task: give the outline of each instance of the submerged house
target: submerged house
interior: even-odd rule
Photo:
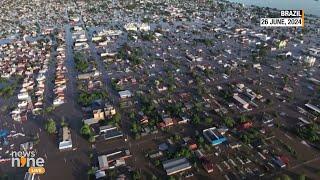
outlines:
[[[72,143],[71,132],[69,128],[67,127],[63,127],[60,131],[60,139],[61,137],[59,144],[59,149],[60,151],[67,150],[72,148]]]
[[[218,145],[222,143],[227,141],[226,137],[225,137],[219,133],[217,129],[214,127],[211,128],[203,130],[203,134],[204,136],[210,144],[214,145]]]

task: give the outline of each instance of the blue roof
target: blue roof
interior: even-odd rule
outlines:
[[[9,133],[7,130],[1,130],[0,133],[0,138],[7,137]]]

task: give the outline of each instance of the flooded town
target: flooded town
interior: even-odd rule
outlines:
[[[244,4],[222,0],[95,0],[2,0],[0,7],[0,180],[85,180],[101,179],[134,180],[223,179],[227,180],[254,179],[320,179],[320,19],[317,15],[306,13],[303,18],[304,27],[260,27],[260,18],[281,16],[278,9]]]

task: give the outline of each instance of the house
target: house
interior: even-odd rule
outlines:
[[[164,142],[165,143],[162,143],[158,145],[158,149],[161,151],[167,151],[169,149],[169,145],[168,144]]]
[[[163,165],[164,170],[166,171],[167,175],[171,175],[179,173],[192,168],[192,167],[188,160],[187,159],[182,157],[183,158],[177,158],[165,161],[162,163]]]
[[[233,143],[229,143],[229,147],[232,149],[240,148],[242,145],[238,142],[231,142]]]
[[[99,166],[99,170],[103,170],[112,169],[114,168],[125,164],[125,160],[130,157],[132,156],[129,150],[125,149],[126,150],[121,150],[109,153],[109,154],[99,156],[98,159]]]
[[[320,57],[320,48],[309,48],[308,50],[310,55],[318,57]]]
[[[162,118],[162,122],[158,125],[162,128],[171,126],[175,123],[173,123],[173,119],[171,117],[165,116]]]
[[[79,80],[85,80],[96,77],[100,75],[100,72],[96,70],[97,71],[95,71],[88,73],[79,74],[78,77]]]
[[[26,100],[30,99],[30,97],[28,93],[26,92],[27,93],[22,93],[18,94],[18,99],[21,100]]]
[[[116,110],[112,105],[106,104],[104,110],[105,116],[112,116],[116,114]]]
[[[99,170],[107,170],[109,167],[107,156],[108,155],[101,155],[103,156],[99,156],[98,159],[99,166]]]
[[[183,145],[186,146],[191,150],[196,150],[197,149],[197,145],[195,141],[189,137],[184,137],[183,140]]]
[[[106,172],[102,170],[99,170],[95,172],[95,176],[97,180],[98,179],[101,178],[106,177]]]
[[[149,121],[148,117],[144,115],[145,116],[142,116],[139,120],[140,124],[147,124]]]
[[[206,171],[208,173],[212,173],[214,169],[214,166],[212,162],[206,157],[201,157],[200,160],[203,167]]]
[[[281,42],[280,40],[277,44],[278,49],[281,49],[286,47],[287,45],[287,41],[283,40]]]
[[[236,92],[233,96],[233,97],[237,102],[241,104],[244,109],[249,109],[249,103],[244,100],[240,97],[239,97],[237,93]]]
[[[120,91],[118,92],[121,99],[129,98],[132,97],[132,93],[128,90],[123,90],[125,91]]]
[[[102,133],[103,133],[105,134],[103,136],[105,140],[110,140],[116,138],[122,137],[123,135],[123,133],[116,127],[109,125],[110,126],[105,126],[103,130],[102,129]]]
[[[276,156],[272,158],[272,162],[279,167],[282,168],[286,167],[286,165],[279,156]]]
[[[116,128],[111,125],[107,125],[105,126],[100,126],[99,129],[99,133],[102,134],[106,133],[108,130],[113,130],[111,129]]]
[[[85,119],[83,120],[84,124],[86,124],[90,126],[91,125],[95,124],[99,122],[100,121],[94,118],[88,118],[90,119]]]
[[[125,30],[128,31],[137,31],[138,29],[136,24],[134,23],[128,23],[124,25]]]
[[[151,158],[152,159],[161,157],[163,155],[162,151],[157,151],[159,152],[154,152],[156,153],[149,154],[149,158]]]
[[[314,66],[316,59],[315,57],[306,56],[304,60],[305,64],[309,67],[310,67]]]
[[[210,144],[214,145],[218,145],[222,143],[227,141],[226,137],[222,136],[217,130],[216,127],[211,127],[213,128],[210,128],[203,130],[203,134],[204,136]]]
[[[186,117],[182,117],[182,118],[178,120],[178,124],[185,124],[191,121],[190,120],[190,119]]]
[[[166,91],[168,88],[165,86],[157,86],[157,90],[160,92]]]
[[[320,114],[320,110],[319,107],[316,106],[309,103],[308,103],[306,104],[305,105],[305,106],[319,114]]]
[[[254,124],[250,121],[246,121],[248,122],[244,122],[240,124],[238,128],[239,130],[243,130],[251,128],[253,125]]]
[[[255,63],[257,64],[253,64],[253,68],[260,70],[262,69],[260,63]]]
[[[139,27],[139,30],[142,31],[149,31],[150,29],[150,25],[146,23],[141,23]]]
[[[104,113],[105,115],[104,111],[101,110],[103,109],[96,109],[98,110],[93,110],[93,115],[94,119],[99,121],[100,120],[104,120],[105,118]]]
[[[72,142],[71,133],[68,127],[63,127],[60,131],[60,135],[61,139],[59,143],[59,149],[60,151],[70,149],[72,148]]]

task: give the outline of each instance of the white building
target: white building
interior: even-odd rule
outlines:
[[[304,58],[304,62],[305,62],[307,66],[311,67],[314,66],[316,59],[315,57],[306,56],[305,60]]]
[[[123,99],[132,97],[132,93],[128,90],[123,90],[125,91],[120,91],[119,94],[120,98]]]
[[[249,103],[244,100],[240,97],[239,98],[238,94],[234,94],[233,97],[236,101],[240,103],[244,109],[248,109],[249,107]]]
[[[59,143],[59,149],[60,151],[70,149],[72,148],[72,142],[71,133],[68,127],[63,127],[61,132],[60,132],[62,137],[61,141]]]

